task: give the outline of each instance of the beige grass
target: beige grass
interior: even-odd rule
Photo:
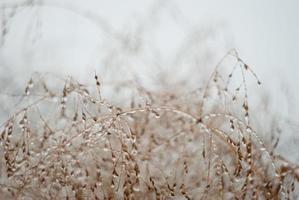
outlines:
[[[95,86],[88,87],[71,78],[67,78],[60,88],[49,88],[47,81],[61,81],[54,78],[47,79],[36,75],[30,80],[25,88],[22,102],[28,104],[17,111],[1,126],[1,143],[0,150],[1,158],[0,199],[292,199],[296,198],[295,186],[299,177],[298,166],[287,161],[275,153],[277,142],[265,144],[253,127],[250,119],[257,113],[251,113],[245,77],[253,75],[261,85],[252,69],[239,58],[236,52],[232,49],[216,67],[209,80],[201,89],[189,92],[183,88],[175,91],[149,91],[138,85],[122,85],[121,89],[130,91],[132,98],[118,105],[113,104],[101,94],[102,86],[99,76],[95,75]],[[221,64],[228,57],[235,59],[235,66],[228,75],[221,72]],[[235,88],[232,79],[241,76],[241,81]]]

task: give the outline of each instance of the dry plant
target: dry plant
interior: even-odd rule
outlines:
[[[103,96],[102,92],[104,88],[98,75],[94,76],[95,82],[94,86],[88,86],[80,83],[70,77],[65,80],[34,74],[24,89],[20,103],[25,105],[17,111],[1,125],[0,146],[1,159],[0,166],[1,174],[0,183],[1,199],[297,199],[295,186],[299,178],[299,168],[276,154],[275,150],[279,137],[273,143],[266,144],[254,129],[250,119],[258,113],[250,113],[246,80],[247,76],[252,76],[261,84],[251,67],[244,63],[235,50],[231,50],[218,64],[204,87],[190,92],[178,88],[174,91],[151,91],[130,82],[117,86],[129,93],[130,98],[117,105]],[[229,74],[223,73],[222,66],[229,58],[234,64]],[[60,88],[50,87],[53,82],[62,84]]]
[[[14,112],[0,127],[0,199],[228,199],[297,199],[298,191],[295,187],[299,179],[299,167],[280,156],[275,150],[279,142],[279,136],[260,137],[262,134],[256,131],[255,117],[258,113],[250,109],[249,98],[251,94],[247,89],[248,78],[254,78],[259,86],[261,83],[252,69],[240,58],[235,50],[229,51],[217,65],[208,80],[201,70],[206,70],[202,60],[210,56],[215,57],[215,53],[201,55],[206,49],[200,49],[212,32],[193,31],[178,49],[170,63],[163,63],[158,52],[150,45],[144,45],[146,36],[151,37],[146,27],[156,24],[155,15],[164,5],[157,4],[145,18],[131,32],[125,33],[113,29],[96,15],[75,7],[58,5],[42,1],[23,1],[25,2],[1,5],[2,14],[1,23],[1,46],[5,45],[10,28],[10,21],[19,11],[28,7],[59,7],[79,14],[96,24],[107,35],[112,38],[106,41],[108,48],[101,51],[105,65],[110,69],[114,67],[123,80],[111,84],[104,81],[109,73],[94,74],[94,85],[83,84],[72,78],[59,78],[43,74],[34,74],[25,87]],[[128,66],[139,60],[151,60],[143,66],[160,68],[156,62],[171,66],[169,70],[159,74],[159,89],[151,90],[129,79],[123,72],[129,72]],[[175,77],[176,86],[163,76],[184,67],[195,74],[190,78],[191,87],[184,83],[185,77],[180,80]],[[145,46],[149,48],[150,59],[144,59],[143,54],[147,54]],[[117,98],[108,97],[103,94],[110,93],[116,94]],[[195,84],[204,82],[203,86],[198,84],[193,91]],[[8,106],[2,103],[3,108]],[[198,68],[199,62],[202,68]]]

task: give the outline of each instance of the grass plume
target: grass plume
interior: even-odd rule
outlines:
[[[252,69],[240,58],[235,50],[231,50],[217,65],[205,86],[195,91],[178,90],[174,91],[150,91],[139,85],[130,84],[122,85],[122,89],[129,89],[132,98],[116,105],[103,96],[101,78],[95,73],[93,86],[87,86],[71,78],[64,79],[59,88],[50,88],[46,81],[55,81],[53,77],[49,79],[36,74],[30,79],[25,87],[21,102],[25,102],[25,106],[18,110],[1,125],[0,150],[1,159],[0,164],[1,175],[0,182],[1,199],[205,199],[297,199],[295,187],[299,178],[298,166],[279,156],[275,151],[278,140],[272,144],[265,143],[254,129],[250,119],[256,113],[251,113],[246,82],[246,76],[253,76],[260,86],[261,83]],[[228,74],[222,71],[222,63],[228,58],[234,60],[234,66]],[[239,82],[233,78],[242,77]]]

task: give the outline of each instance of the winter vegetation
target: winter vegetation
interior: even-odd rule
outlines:
[[[216,28],[189,28],[181,44],[168,59],[162,58],[159,48],[152,38],[161,15],[167,11],[178,13],[176,7],[158,3],[151,7],[149,14],[129,30],[121,31],[112,28],[95,14],[74,6],[59,4],[49,4],[45,1],[27,1],[21,2],[1,4],[2,18],[2,48],[5,47],[12,19],[23,9],[32,9],[50,7],[59,7],[75,12],[96,24],[107,37],[100,47],[98,62],[106,67],[92,71],[84,82],[71,75],[67,76],[57,73],[34,72],[24,84],[14,83],[14,71],[6,68],[4,63],[0,63],[1,82],[0,95],[0,141],[0,199],[108,199],[189,199],[298,199],[299,166],[282,155],[278,149],[283,131],[278,127],[274,116],[268,116],[269,121],[259,121],[259,115],[267,115],[267,101],[262,101],[265,96],[256,95],[249,90],[254,87],[263,89],[263,81],[258,78],[253,66],[248,65],[245,58],[241,58],[236,49],[230,49],[219,59],[219,52],[213,49],[214,36],[222,32]],[[180,26],[186,24],[182,16],[172,16]],[[259,105],[261,109],[251,106],[251,99],[260,98]],[[156,72],[147,78],[148,71]],[[138,67],[142,68],[141,72],[135,72]]]

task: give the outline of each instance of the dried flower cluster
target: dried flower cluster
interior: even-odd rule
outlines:
[[[101,94],[102,84],[99,76],[95,75],[94,87],[88,87],[69,77],[60,89],[50,88],[46,79],[40,76],[31,78],[24,90],[23,101],[28,102],[27,106],[17,111],[1,126],[0,144],[0,154],[1,158],[0,199],[202,199],[296,199],[295,185],[299,178],[298,167],[276,155],[274,151],[278,141],[271,145],[264,143],[252,126],[246,84],[246,75],[252,75],[260,82],[250,67],[239,58],[236,52],[232,49],[216,67],[205,87],[191,92],[179,91],[149,91],[139,86],[125,85],[121,88],[130,87],[132,96],[131,100],[119,105],[113,104]],[[235,59],[235,66],[227,76],[221,73],[220,65],[228,57]],[[242,83],[236,88],[232,89],[232,80],[239,69]]]

